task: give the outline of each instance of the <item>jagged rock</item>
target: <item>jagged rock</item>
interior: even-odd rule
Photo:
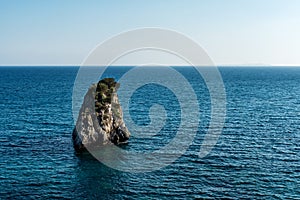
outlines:
[[[119,87],[119,83],[115,82],[114,78],[106,78],[98,82],[98,84],[93,84],[89,89],[85,97],[79,113],[78,119],[72,135],[74,148],[78,153],[87,149],[94,149],[106,144],[118,144],[127,142],[130,136],[130,134],[124,123],[123,118],[123,113],[119,102],[117,93],[116,92]]]

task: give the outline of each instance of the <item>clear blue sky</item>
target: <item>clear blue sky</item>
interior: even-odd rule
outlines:
[[[203,46],[217,65],[230,64],[255,64],[288,65],[300,65],[300,0],[294,0],[168,0],[108,0],[104,1],[62,0],[0,0],[0,65],[41,64],[51,65],[66,64],[80,64],[92,49],[99,43],[120,32],[141,27],[158,27],[172,29],[185,34],[193,39]]]

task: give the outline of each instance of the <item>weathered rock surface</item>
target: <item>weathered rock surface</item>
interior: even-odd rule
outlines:
[[[73,131],[72,137],[75,150],[79,152],[86,150],[86,148],[90,149],[94,149],[98,148],[103,145],[108,144],[118,144],[127,142],[130,136],[130,134],[124,123],[123,118],[123,113],[119,102],[118,97],[116,92],[119,87],[119,83],[115,82],[114,78],[106,78],[98,82],[98,84],[93,84],[89,89],[87,93],[84,98],[84,101],[81,107],[76,125]]]

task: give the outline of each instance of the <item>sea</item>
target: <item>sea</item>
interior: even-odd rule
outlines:
[[[88,153],[75,154],[72,144],[72,132],[77,119],[73,119],[72,104],[73,89],[79,67],[49,66],[32,66],[6,67],[2,66],[0,71],[0,199],[169,199],[300,199],[300,67],[218,67],[223,82],[226,95],[226,116],[222,132],[209,154],[203,158],[199,157],[199,152],[208,129],[211,118],[211,102],[209,90],[201,75],[192,67],[174,67],[174,69],[186,79],[192,87],[199,103],[199,124],[192,142],[181,156],[168,165],[156,170],[145,172],[124,171],[112,168],[101,162]],[[149,152],[163,148],[176,137],[176,131],[180,126],[181,106],[174,93],[167,87],[156,84],[147,84],[137,89],[132,95],[129,109],[133,121],[140,126],[147,126],[151,121],[149,111],[152,105],[157,104],[164,106],[167,118],[162,129],[152,137],[136,137],[134,130],[130,130],[131,136],[128,143],[122,148],[128,151]],[[108,67],[103,76],[119,79],[133,67]],[[157,77],[162,69],[157,68]],[[145,135],[150,131],[144,128]],[[180,88],[183,94],[185,88]],[[189,132],[188,128],[182,131]]]

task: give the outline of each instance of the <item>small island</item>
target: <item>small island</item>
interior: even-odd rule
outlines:
[[[91,86],[86,94],[77,119],[76,125],[73,131],[72,136],[74,148],[76,152],[81,152],[87,150],[96,149],[104,145],[109,144],[117,144],[126,143],[130,137],[130,133],[124,123],[123,118],[123,113],[118,99],[117,90],[121,85],[112,78],[104,78],[97,83]]]

